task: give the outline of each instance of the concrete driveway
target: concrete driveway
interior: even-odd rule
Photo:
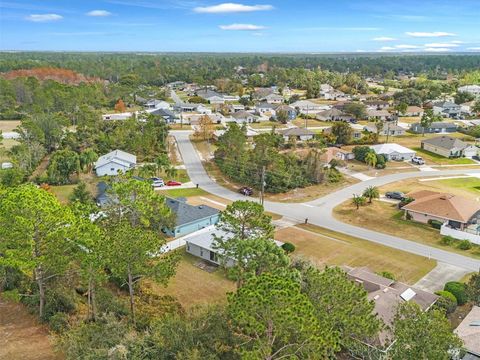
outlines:
[[[478,271],[480,267],[480,260],[475,259],[412,241],[344,223],[334,218],[331,213],[336,206],[350,199],[352,195],[361,193],[369,186],[380,186],[390,183],[412,178],[426,177],[426,172],[410,172],[398,173],[374,178],[355,184],[309,202],[303,203],[280,203],[265,201],[265,210],[302,222],[308,217],[309,223],[335,231],[367,240],[397,249],[434,259],[440,262],[460,267],[470,271]],[[171,135],[175,137],[186,168],[192,182],[199,185],[202,189],[213,194],[233,201],[240,200],[246,200],[244,196],[231,191],[215,183],[207,174],[197,153],[189,139],[189,135],[193,133],[192,131],[171,131]],[[435,172],[435,176],[448,176],[461,175],[466,173],[480,174],[480,170],[443,170]],[[250,200],[254,201],[259,200],[251,196]]]

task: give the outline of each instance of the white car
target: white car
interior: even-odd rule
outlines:
[[[413,161],[411,162],[417,165],[424,165],[425,163],[425,162],[422,157],[416,156],[414,157],[413,157],[411,161]]]
[[[152,182],[152,187],[156,188],[165,186],[163,179],[156,177],[152,177],[151,179],[150,177],[151,184]]]

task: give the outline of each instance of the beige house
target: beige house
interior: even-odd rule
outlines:
[[[421,148],[436,154],[449,158],[466,157],[471,158],[478,154],[478,148],[463,141],[457,138],[449,136],[440,136],[434,138],[426,139],[421,141]]]
[[[278,133],[283,136],[284,140],[288,141],[293,138],[297,140],[298,141],[305,141],[313,139],[315,135],[315,133],[307,129],[303,128],[293,127],[295,128],[291,128],[284,130],[279,130]]]
[[[422,190],[406,194],[408,198],[413,198],[414,201],[402,207],[406,215],[410,216],[412,220],[423,223],[427,223],[431,220],[439,221],[443,223],[448,223],[450,228],[463,230],[480,217],[480,203],[474,200],[450,194],[436,192],[428,190]]]

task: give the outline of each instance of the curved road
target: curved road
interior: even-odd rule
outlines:
[[[342,233],[364,239],[394,248],[434,259],[438,261],[464,268],[470,271],[480,271],[480,260],[475,259],[401,238],[350,225],[337,220],[332,215],[333,208],[351,198],[353,193],[360,194],[368,186],[380,186],[405,179],[432,176],[462,175],[467,172],[480,174],[480,170],[447,170],[437,171],[427,174],[421,171],[416,172],[398,173],[376,178],[358,183],[312,201],[303,203],[282,203],[265,201],[265,210],[302,222],[307,218],[309,223]],[[246,199],[241,195],[231,191],[219,185],[212,180],[204,169],[200,157],[188,137],[193,131],[171,131],[171,134],[175,137],[186,168],[191,181],[203,189],[213,194],[233,201]]]

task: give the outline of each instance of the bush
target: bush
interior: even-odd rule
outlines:
[[[68,319],[69,321],[69,319],[67,314],[60,312],[58,312],[50,317],[48,322],[51,330],[57,333],[61,333],[68,329],[69,325]]]
[[[457,247],[462,250],[470,250],[472,247],[472,245],[469,240],[462,240],[458,243]]]
[[[19,293],[17,289],[12,290],[4,291],[2,293],[2,298],[5,300],[15,302],[19,302],[21,298]]]
[[[428,224],[432,227],[436,229],[440,229],[443,224],[441,221],[435,220],[428,220]]]
[[[395,275],[390,272],[386,271],[382,271],[377,274],[385,278],[393,280],[396,280]]]
[[[296,247],[292,243],[286,242],[281,246],[283,249],[287,254],[292,253],[295,251]]]
[[[384,156],[380,154],[377,154],[377,162],[375,167],[378,169],[384,169],[386,166],[386,160]]]
[[[451,282],[447,282],[444,287],[444,290],[449,292],[455,296],[458,305],[462,305],[466,303],[468,300],[468,296],[466,292],[466,287],[464,283],[458,282],[453,281]]]
[[[436,304],[438,307],[445,310],[447,314],[453,313],[455,310],[457,306],[457,300],[456,298],[451,292],[443,290],[444,291],[439,291],[435,292],[435,294],[440,296]]]
[[[454,243],[455,239],[451,236],[447,235],[448,236],[443,236],[441,240],[440,239],[440,244],[443,245],[452,245]]]
[[[44,321],[48,321],[53,316],[58,313],[63,313],[67,314],[72,313],[75,309],[75,304],[73,298],[67,290],[58,288],[56,289],[47,291],[46,295],[46,299],[45,310],[43,318]]]
[[[119,297],[115,296],[109,291],[100,287],[96,292],[96,300],[98,313],[109,313],[114,315],[119,318],[120,318],[129,314],[128,309],[125,304]]]

